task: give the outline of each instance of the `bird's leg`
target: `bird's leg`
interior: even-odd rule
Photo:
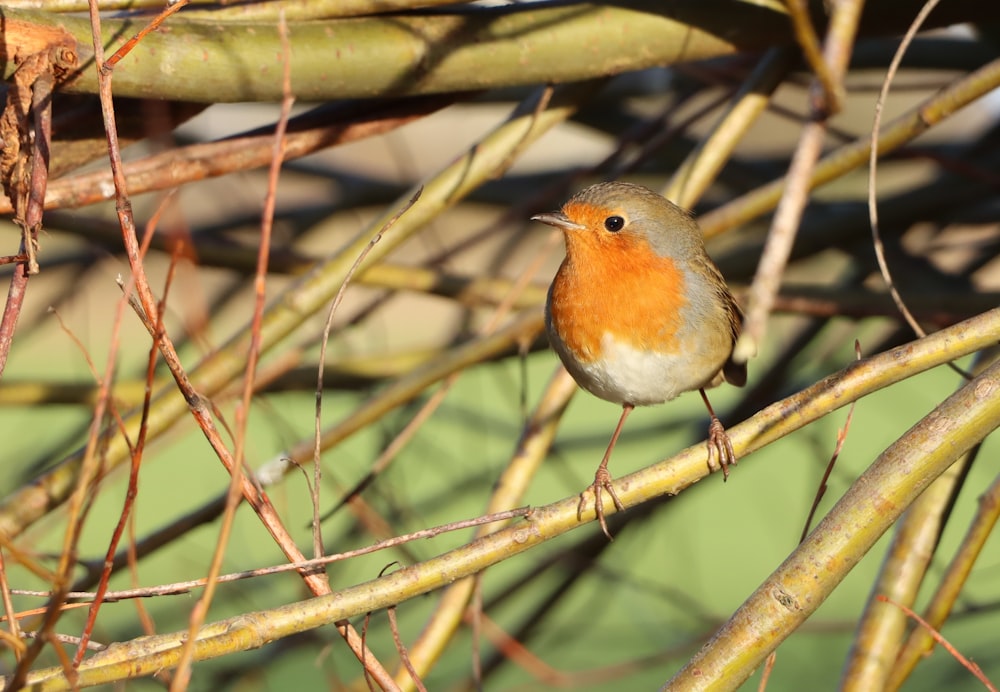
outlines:
[[[699,391],[712,419],[709,426],[707,443],[708,447],[708,466],[713,471],[721,468],[726,481],[729,473],[728,466],[737,464],[737,458],[731,441],[721,422],[716,415],[703,387]],[[713,464],[713,459],[718,456],[718,464]]]
[[[609,540],[613,540],[605,520],[602,498],[602,490],[607,490],[613,501],[618,511],[624,511],[624,507],[611,483],[612,478],[607,468],[612,451],[623,428],[626,419],[635,406],[626,402],[623,406],[623,411],[603,458],[595,474],[594,483],[588,488],[593,490],[595,498],[595,512],[603,532]],[[578,518],[582,517],[582,510],[585,500],[586,490],[581,496],[580,503],[578,507]]]

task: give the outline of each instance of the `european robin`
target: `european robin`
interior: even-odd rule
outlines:
[[[611,484],[608,461],[627,417],[635,406],[664,403],[687,391],[699,390],[711,417],[707,438],[709,468],[721,468],[726,479],[736,456],[729,438],[704,392],[724,381],[740,387],[746,383],[746,365],[732,361],[733,347],[741,329],[742,314],[718,268],[708,256],[699,226],[687,212],[646,187],[620,182],[594,184],[575,195],[557,212],[537,215],[531,218],[562,230],[565,237],[566,255],[549,289],[546,311],[546,325],[551,344],[570,374],[581,387],[602,399],[622,405],[623,411],[594,478],[595,511],[603,531],[610,537],[603,511],[602,490],[607,490],[618,510],[625,510]]]

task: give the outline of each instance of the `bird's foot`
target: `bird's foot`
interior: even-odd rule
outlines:
[[[614,540],[608,528],[604,512],[602,492],[606,490],[612,499],[617,511],[625,511],[624,507],[611,483],[612,478],[606,467],[602,465],[595,474],[594,483],[581,494],[578,509],[578,519],[582,519],[582,514],[588,491],[593,491],[595,513],[603,532],[609,540]]]
[[[710,470],[715,471],[719,470],[723,472],[724,480],[728,480],[729,466],[737,465],[737,458],[731,441],[727,432],[719,419],[713,415],[709,428],[707,441],[708,451],[708,465]]]

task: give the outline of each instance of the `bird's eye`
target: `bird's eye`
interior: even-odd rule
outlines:
[[[605,218],[604,225],[607,230],[614,233],[619,231],[625,226],[625,220],[620,216],[615,215]]]

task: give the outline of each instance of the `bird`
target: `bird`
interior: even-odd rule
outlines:
[[[707,438],[709,470],[722,470],[726,480],[737,458],[728,434],[712,407],[705,390],[725,382],[742,388],[747,380],[747,364],[733,361],[733,348],[740,333],[743,316],[719,269],[707,254],[701,230],[691,214],[647,187],[625,182],[602,182],[583,189],[569,199],[558,212],[538,214],[530,218],[563,231],[566,253],[548,291],[545,313],[546,328],[551,346],[577,384],[595,396],[622,406],[622,413],[591,486],[582,492],[577,516],[581,518],[587,492],[593,490],[596,516],[608,540],[612,538],[603,512],[602,491],[607,491],[619,512],[625,510],[612,485],[607,463],[633,407],[660,404],[688,391],[699,390],[711,418]]]

